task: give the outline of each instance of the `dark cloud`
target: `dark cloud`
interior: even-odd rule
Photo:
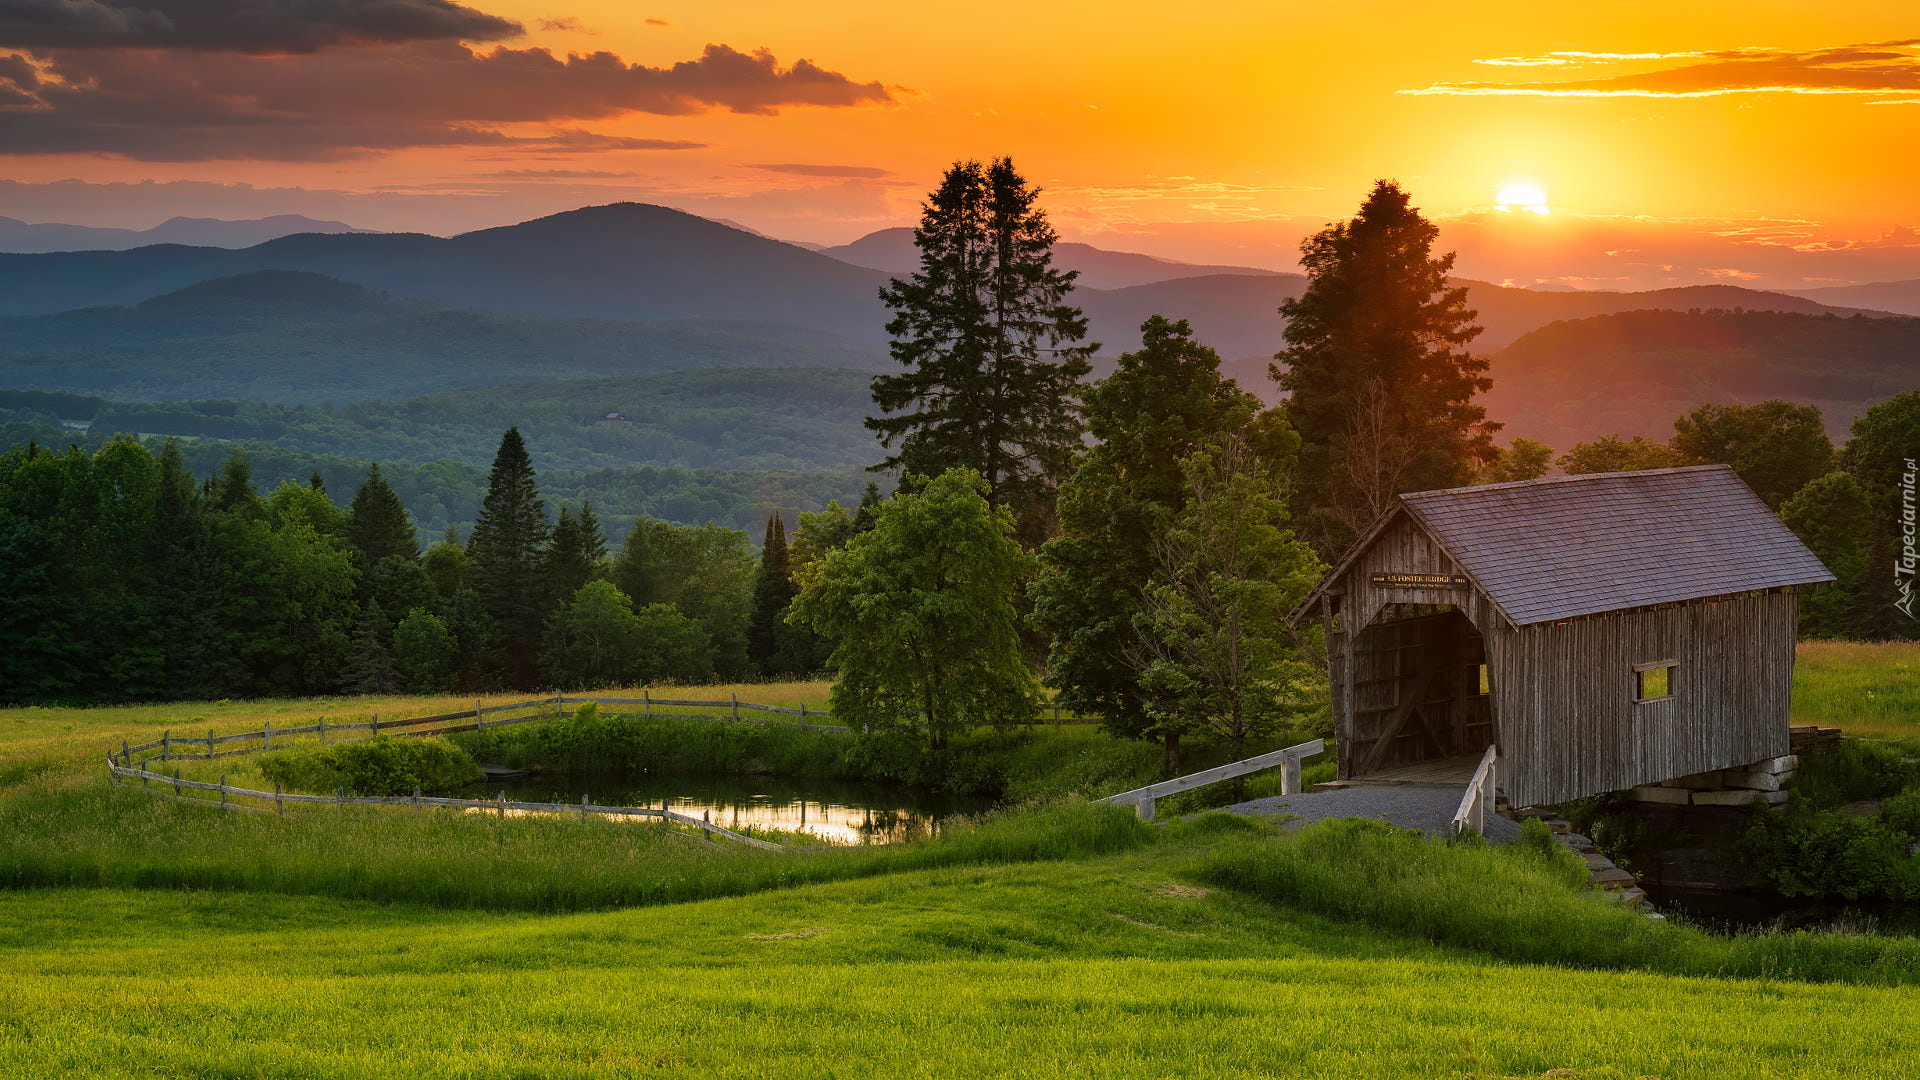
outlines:
[[[432,41],[495,41],[523,34],[520,24],[445,0],[71,0],[0,0],[0,46],[40,51],[58,49],[162,48],[265,54],[309,53],[335,46]]]
[[[597,32],[586,27],[577,17],[552,17],[541,19],[539,25],[544,30],[577,33],[597,36]]]
[[[700,144],[598,135],[572,128],[570,123],[635,113],[684,116],[716,108],[764,116],[789,105],[848,106],[889,102],[892,98],[879,82],[859,83],[803,59],[784,69],[765,49],[748,55],[723,45],[708,45],[700,58],[661,68],[626,63],[609,51],[558,57],[541,48],[476,51],[455,43],[419,43],[270,58],[239,54],[144,50],[67,50],[44,53],[32,64],[16,56],[0,72],[0,95],[28,99],[31,107],[0,110],[0,152],[28,154],[99,152],[155,161],[226,159],[337,160],[411,146],[520,146],[565,150],[690,148]],[[564,129],[546,138],[518,138],[496,131],[498,124],[553,124]]]
[[[644,18],[644,25],[660,27],[669,27],[673,24],[665,19],[653,17]]]
[[[1444,83],[1399,92],[1420,95],[1686,98],[1758,93],[1879,97],[1920,92],[1920,55],[1913,50],[1920,38],[1804,51],[1740,49],[1668,54],[1560,52],[1539,58],[1505,58],[1491,62],[1514,66],[1557,65],[1566,68],[1658,63],[1670,66],[1597,78],[1533,82],[1470,82]]]
[[[889,170],[873,167],[782,163],[778,164],[753,164],[748,167],[769,171],[812,177],[867,179],[877,179],[892,175]]]

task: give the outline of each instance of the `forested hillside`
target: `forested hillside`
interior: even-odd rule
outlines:
[[[813,340],[775,341],[693,324],[647,324],[584,319],[525,318],[398,299],[314,273],[263,271],[204,282],[127,307],[89,308],[48,315],[0,319],[0,385],[147,401],[223,398],[308,404],[403,398],[440,389],[538,379],[571,379],[699,368],[800,366],[873,368],[885,361],[881,354]]]
[[[1484,398],[1491,416],[1507,424],[1503,437],[1525,436],[1559,447],[1611,433],[1660,435],[1670,429],[1674,419],[1702,403],[1752,403],[1775,398],[1818,405],[1833,437],[1843,438],[1852,419],[1873,404],[1913,388],[1920,355],[1920,319],[1798,314],[1764,311],[1675,311],[1645,310],[1557,322],[1530,333],[1493,357],[1493,390]]]

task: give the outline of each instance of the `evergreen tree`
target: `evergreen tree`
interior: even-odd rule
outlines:
[[[776,511],[769,518],[763,543],[761,561],[754,580],[748,635],[748,652],[762,675],[795,675],[804,672],[805,656],[797,655],[790,640],[795,629],[785,622],[786,611],[797,591],[792,576],[783,520]]]
[[[1135,619],[1158,570],[1153,541],[1169,517],[1185,508],[1188,490],[1180,461],[1212,438],[1243,432],[1270,469],[1291,465],[1298,441],[1275,412],[1263,412],[1259,399],[1220,375],[1218,354],[1193,340],[1187,323],[1154,316],[1142,326],[1142,348],[1121,356],[1116,371],[1087,392],[1088,421],[1097,441],[1059,492],[1062,535],[1042,547],[1043,574],[1030,589],[1034,608],[1028,620],[1049,638],[1048,681],[1058,689],[1060,705],[1101,717],[1109,732],[1143,738],[1156,729],[1151,699],[1128,655],[1138,649]],[[1179,729],[1162,729],[1170,763],[1178,757]]]
[[[1303,441],[1301,467],[1292,498],[1294,523],[1324,557],[1339,554],[1403,492],[1464,485],[1497,455],[1491,435],[1498,428],[1471,399],[1491,387],[1487,360],[1470,355],[1463,347],[1480,332],[1466,303],[1467,288],[1447,285],[1454,255],[1429,256],[1438,230],[1409,205],[1408,195],[1391,181],[1379,181],[1353,220],[1335,224],[1302,242],[1302,263],[1310,279],[1303,296],[1283,302],[1286,346],[1269,371],[1287,395],[1286,416]]]
[[[390,644],[395,629],[379,604],[368,605],[353,631],[353,642],[347,669],[343,674],[343,682],[349,691],[360,694],[384,694],[400,690],[404,683]]]
[[[577,516],[568,508],[562,507],[545,556],[545,572],[549,597],[553,608],[563,607],[576,592],[600,573],[607,546],[589,504],[585,503]]]
[[[880,292],[893,317],[887,324],[891,355],[909,371],[873,379],[874,400],[885,415],[865,421],[895,453],[875,467],[931,478],[955,467],[972,468],[986,479],[989,504],[1013,509],[1024,533],[1037,544],[1049,527],[1053,490],[1077,449],[1082,431],[1079,385],[1096,345],[1076,345],[1086,334],[1086,320],[1078,309],[1064,302],[1077,272],[1053,269],[1050,250],[1057,236],[1035,204],[1038,195],[1003,157],[984,166],[978,162],[956,162],[926,204],[915,237],[922,266],[907,280],[896,279]]]
[[[1872,407],[1852,422],[1851,436],[1840,455],[1840,467],[1853,477],[1869,501],[1871,510],[1861,625],[1867,636],[1875,640],[1920,638],[1920,574],[1916,574],[1913,545],[1905,531],[1913,510],[1906,493],[1913,489],[1914,459],[1920,458],[1920,390],[1904,392]]]
[[[382,476],[377,463],[370,466],[365,480],[356,491],[348,516],[347,539],[360,554],[363,566],[370,566],[388,558],[418,559],[420,553],[416,531],[407,509]]]
[[[490,472],[489,487],[467,545],[469,580],[487,612],[498,624],[507,655],[508,678],[519,688],[531,687],[537,681],[536,658],[542,625],[547,614],[546,593],[540,569],[549,531],[544,505],[537,491],[533,466],[517,427],[511,427],[504,434]]]

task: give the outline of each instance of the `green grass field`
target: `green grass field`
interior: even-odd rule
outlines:
[[[1920,1068],[1920,941],[1832,933],[1723,938],[1645,919],[1576,887],[1565,866],[1527,850],[1445,845],[1333,822],[1292,835],[1230,818],[1147,829],[1125,813],[1061,801],[990,818],[902,848],[770,853],[714,847],[654,827],[369,809],[285,816],[225,814],[108,786],[98,764],[108,745],[194,724],[228,732],[326,714],[440,712],[440,700],[386,700],[0,711],[0,1052],[0,1077],[579,1078],[644,1077],[1378,1077],[1763,1078],[1909,1076]],[[1911,676],[1920,647],[1804,646],[1795,718],[1878,735],[1920,735]],[[743,699],[788,704],[814,686],[771,698],[763,687],[734,688]]]

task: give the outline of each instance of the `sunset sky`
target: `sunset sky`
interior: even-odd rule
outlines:
[[[236,218],[294,211],[368,228],[450,233],[618,199],[664,203],[789,239],[833,244],[916,219],[918,201],[952,160],[1012,154],[1066,238],[1181,259],[1292,269],[1299,236],[1353,210],[1375,178],[1397,178],[1459,251],[1461,272],[1497,280],[1625,289],[1716,280],[1782,288],[1920,277],[1920,149],[1920,19],[1905,2],[1453,3],[1147,5],[1123,2],[925,4],[564,0],[483,0],[471,7],[430,0],[3,0],[0,20],[0,216],[146,228],[174,214]],[[1515,204],[1530,185],[1549,213]]]

